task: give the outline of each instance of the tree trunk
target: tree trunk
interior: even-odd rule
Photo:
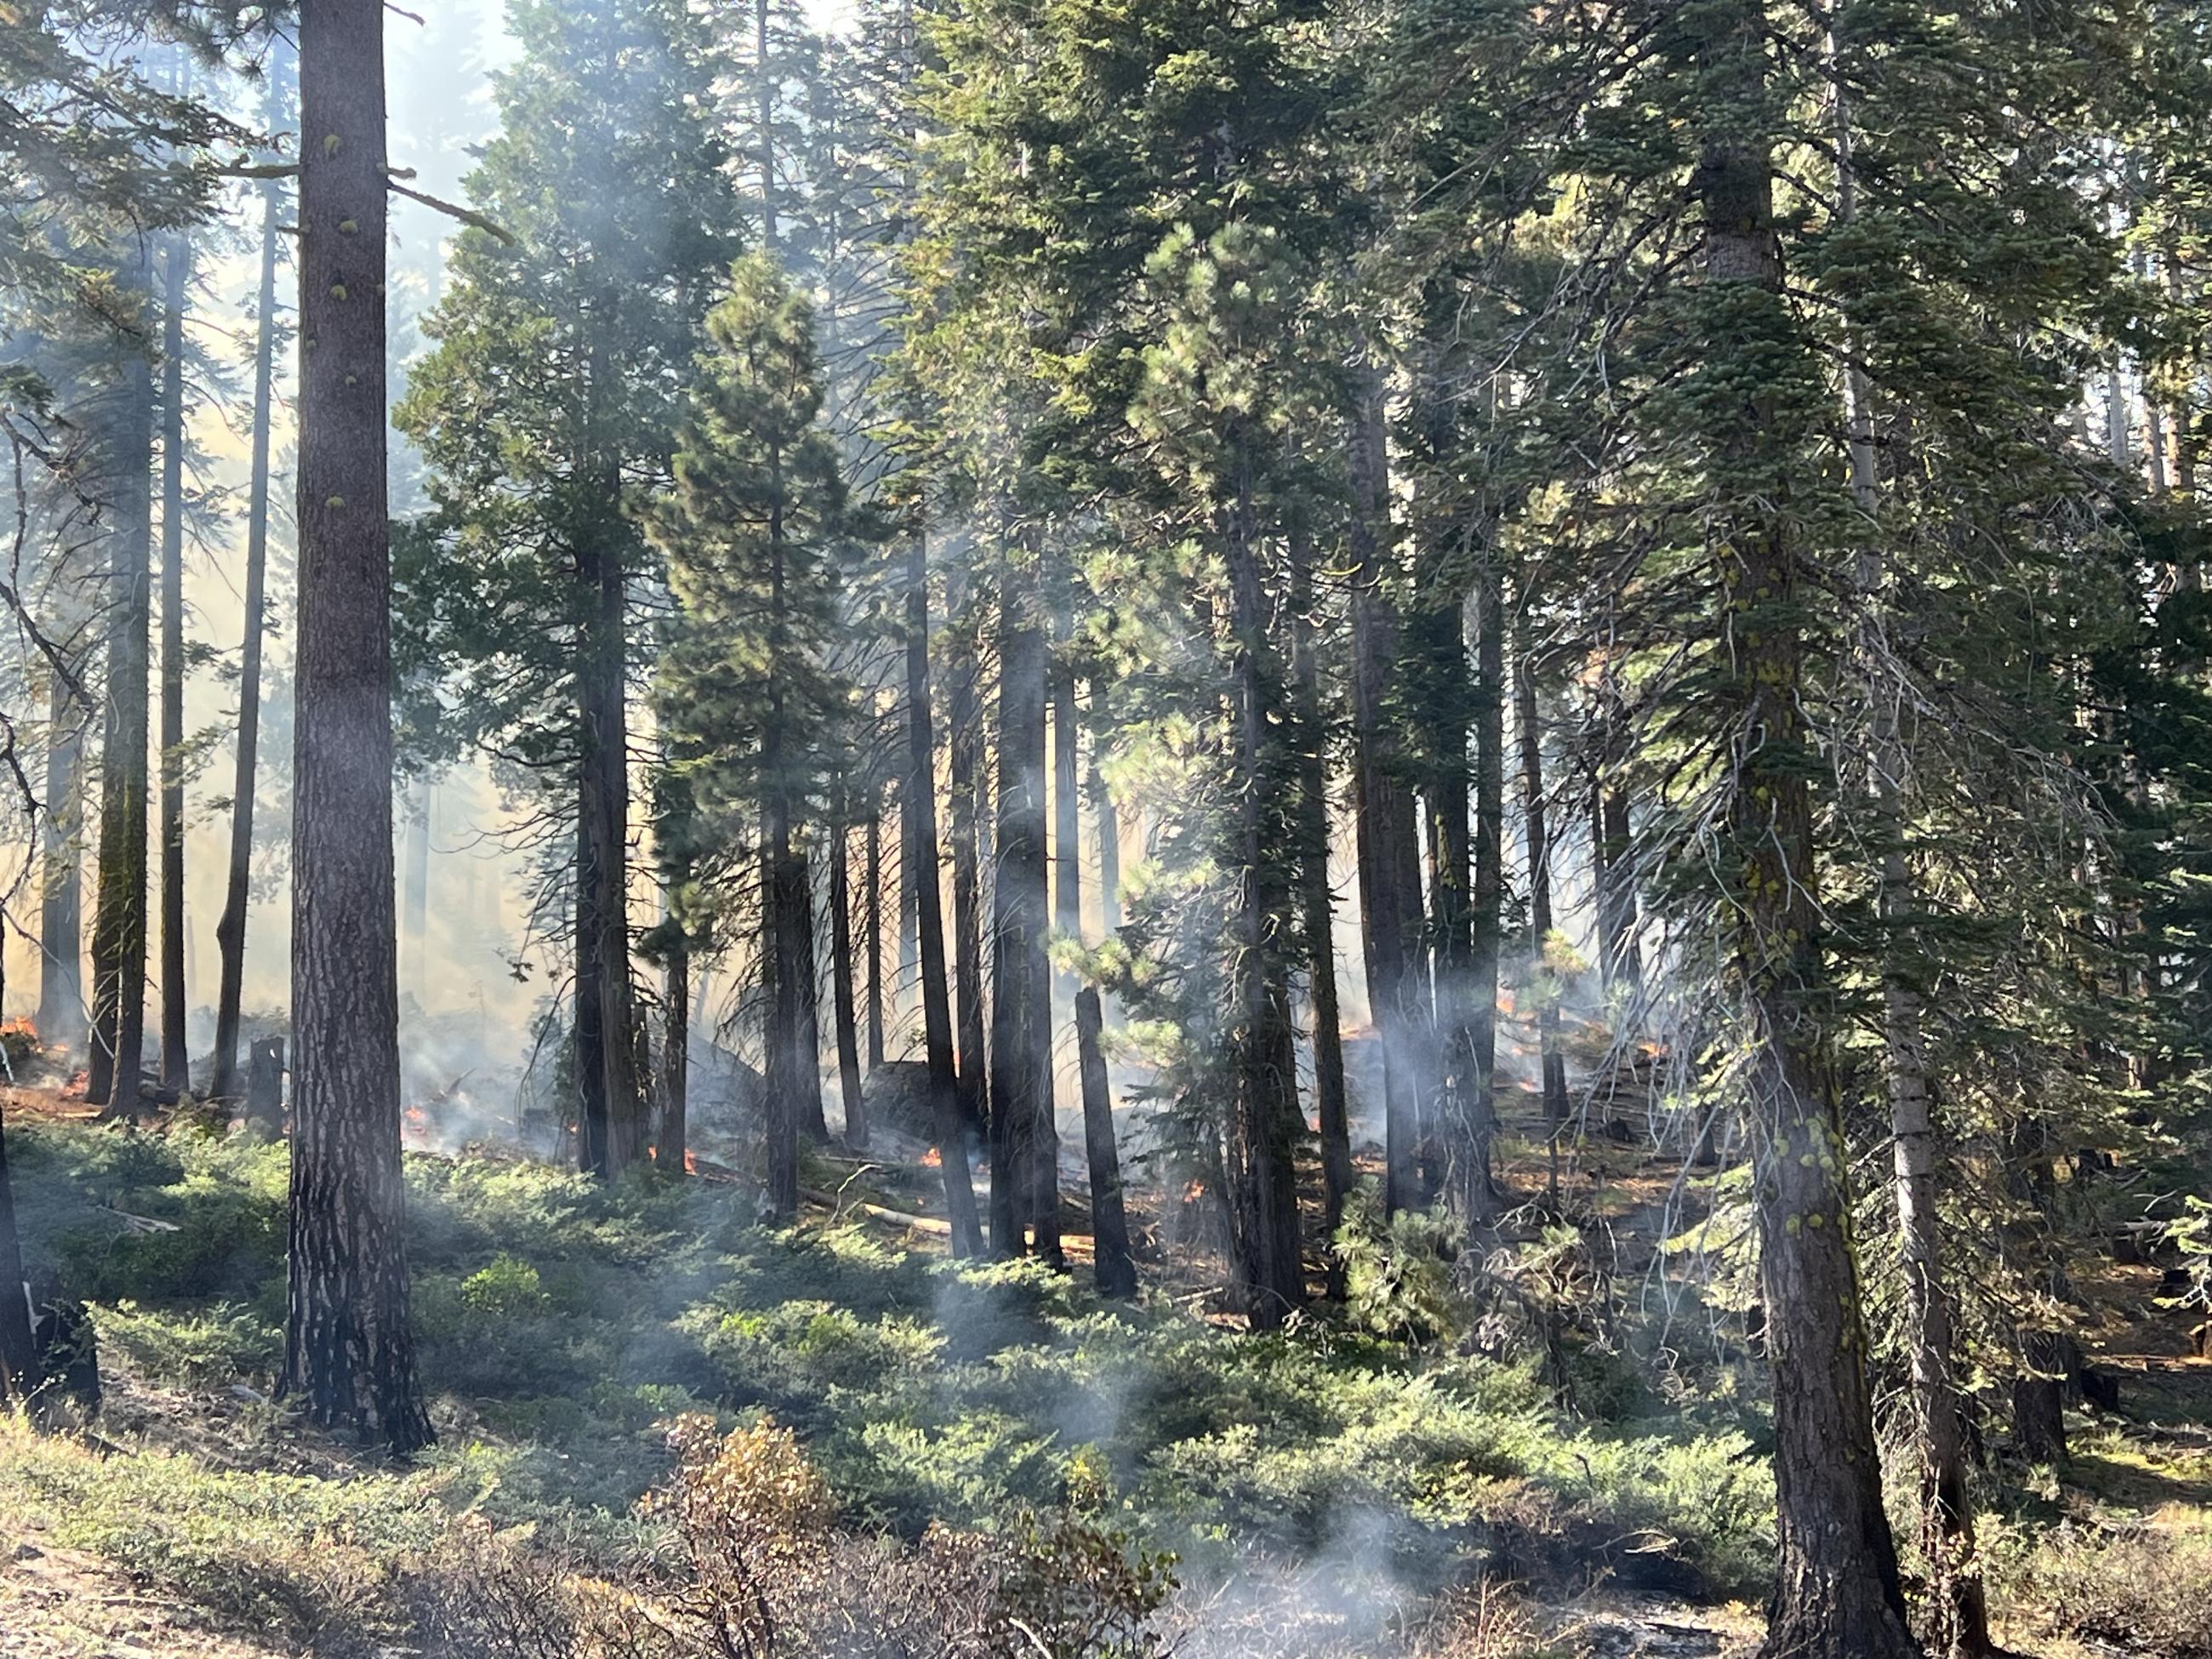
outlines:
[[[811,857],[803,845],[796,851],[805,878],[805,903],[796,914],[800,930],[799,959],[803,969],[800,983],[801,1052],[805,1062],[800,1076],[801,1132],[815,1145],[825,1144],[829,1139],[820,1060],[821,1054],[819,1006],[820,980]],[[800,803],[793,800],[794,825]]]
[[[1410,952],[1423,927],[1418,905],[1417,838],[1412,798],[1406,787],[1403,747],[1390,698],[1400,673],[1400,626],[1389,570],[1387,448],[1380,379],[1363,363],[1363,385],[1352,428],[1352,467],[1355,486],[1349,538],[1353,557],[1352,642],[1353,786],[1358,891],[1369,1000],[1382,1044],[1385,1091],[1385,1210],[1390,1214],[1414,1201],[1418,1184],[1413,1163],[1421,1073],[1416,1050],[1424,1036]]]
[[[832,978],[836,1037],[846,1141],[854,1147],[866,1148],[869,1139],[860,1071],[854,994],[849,871],[850,827],[841,816],[831,851],[830,901],[832,921]]]
[[[295,1050],[288,1310],[282,1391],[326,1426],[346,1422],[404,1454],[433,1438],[416,1378],[403,1230],[392,808],[385,293],[387,218],[381,0],[331,0],[304,9],[299,28],[304,133],[300,202],[302,358],[300,409],[292,974]]]
[[[234,1097],[253,835],[253,803],[256,792],[264,639],[266,617],[266,580],[276,323],[276,254],[282,191],[276,180],[265,182],[254,381],[243,635],[225,905],[216,931],[220,964],[211,1097],[221,1100]],[[275,110],[289,47],[273,38],[270,67],[271,108]]]
[[[191,267],[190,246],[182,233],[174,233],[166,241],[162,388],[162,520],[161,547],[159,837],[161,849],[161,1079],[164,1088],[181,1094],[189,1088],[185,927],[184,782],[181,771],[184,729],[183,547],[185,419],[183,363],[185,315]]]
[[[665,967],[665,1033],[660,1084],[660,1115],[654,1149],[657,1165],[672,1174],[685,1173],[688,1161],[688,1067],[690,1022],[690,959],[687,945],[680,935],[669,949]]]
[[[1302,527],[1294,527],[1289,538],[1294,686],[1298,722],[1297,839],[1304,930],[1312,1015],[1316,1103],[1323,1179],[1323,1243],[1327,1293],[1332,1301],[1343,1298],[1346,1271],[1335,1243],[1354,1178],[1335,968],[1334,892],[1330,879],[1327,739],[1316,651],[1310,541]]]
[[[1079,945],[1082,941],[1080,803],[1076,678],[1072,662],[1073,607],[1070,574],[1063,568],[1057,573],[1050,678],[1053,760],[1054,872],[1054,933]],[[1057,990],[1064,1000],[1072,998],[1075,982],[1073,975],[1059,974]]]
[[[979,791],[983,769],[983,731],[975,663],[978,634],[969,607],[965,573],[957,562],[949,578],[951,605],[957,629],[949,679],[949,805],[951,840],[955,993],[959,1077],[963,1116],[971,1131],[982,1129],[988,1089]]]
[[[40,981],[36,1024],[42,1043],[65,1054],[73,1054],[87,1035],[82,971],[82,883],[84,729],[90,714],[63,675],[56,672],[49,685],[41,871]],[[71,673],[82,675],[82,656],[71,655]]]
[[[1278,675],[1259,556],[1249,434],[1239,432],[1231,438],[1236,494],[1219,514],[1231,600],[1231,797],[1237,804],[1231,855],[1238,893],[1233,930],[1235,1078],[1224,1164],[1231,1217],[1231,1291],[1255,1328],[1274,1328],[1304,1300],[1296,1187],[1295,1148],[1302,1133],[1285,947],[1292,929],[1289,865],[1281,854],[1290,826],[1281,796],[1297,773],[1282,749],[1287,713]]]
[[[934,777],[934,738],[927,653],[928,626],[927,547],[919,532],[911,540],[905,604],[908,764],[902,843],[911,849],[906,872],[907,884],[915,895],[925,1045],[932,1109],[956,1260],[981,1255],[983,1243],[969,1161],[967,1135],[960,1107],[942,922]]]
[[[95,912],[92,943],[95,1006],[88,1094],[110,1117],[136,1115],[143,1065],[147,926],[149,573],[153,400],[150,364],[135,353],[129,365],[117,444],[120,473],[115,532],[111,535],[106,643],[107,666]],[[142,252],[135,273],[134,293],[147,296],[151,264]]]
[[[283,1126],[283,1081],[284,1072],[285,1040],[279,1036],[254,1040],[251,1046],[245,1086],[244,1116],[246,1122],[272,1139],[281,1134]]]
[[[866,830],[865,888],[866,910],[864,927],[866,953],[866,1008],[868,1066],[871,1072],[882,1066],[885,1060],[882,921],[883,917],[882,842],[883,806],[880,787],[871,792],[871,809]]]
[[[28,1399],[40,1380],[21,1246],[5,1138],[4,1109],[0,1109],[0,1407]],[[0,1109],[4,1109],[4,1096],[0,1096]]]
[[[1763,1654],[1776,1659],[1874,1659],[1921,1652],[1906,1624],[1893,1538],[1884,1512],[1864,1359],[1866,1344],[1851,1238],[1847,1154],[1823,1012],[1832,1002],[1818,935],[1814,828],[1798,698],[1807,650],[1795,617],[1802,571],[1777,504],[1787,499],[1799,438],[1782,428],[1762,375],[1743,374],[1739,354],[1771,352],[1795,332],[1783,300],[1768,149],[1723,120],[1704,144],[1696,179],[1705,216],[1708,373],[1733,375],[1747,387],[1741,403],[1713,413],[1705,437],[1717,483],[1730,495],[1715,518],[1735,759],[1729,803],[1732,849],[1723,889],[1735,983],[1753,1025],[1746,1077],[1750,1108],[1765,1338],[1772,1368],[1778,1519],[1776,1578]],[[1709,37],[1698,56],[1719,111],[1759,110],[1768,95],[1763,12],[1747,3]]]
[[[805,855],[793,846],[794,804],[782,682],[775,672],[787,636],[784,520],[781,506],[771,506],[769,529],[770,558],[769,717],[763,730],[760,769],[763,839],[762,862],[763,933],[760,954],[769,1018],[764,1080],[767,1166],[766,1206],[771,1218],[787,1221],[796,1214],[799,1199],[798,1142],[807,1114],[804,1095],[809,1079],[819,1099],[818,1056],[805,1050],[805,979],[813,969],[806,945],[811,906]],[[781,457],[772,448],[769,462],[775,501],[782,499]]]
[[[1099,993],[1087,985],[1076,993],[1073,1009],[1079,1054],[1093,1225],[1095,1284],[1102,1294],[1114,1298],[1135,1296],[1138,1280],[1127,1228],[1109,1079],[1102,1047],[1103,1024]]]
[[[584,532],[575,551],[575,575],[593,613],[579,641],[579,852],[576,930],[577,1078],[583,1107],[585,1168],[605,1179],[617,1177],[642,1152],[644,1121],[634,1029],[627,894],[628,840],[627,633],[626,581],[615,523],[608,519]],[[602,382],[607,372],[594,353],[589,373],[593,386]],[[620,495],[611,477],[602,486],[611,507]]]
[[[1094,677],[1089,684],[1091,714],[1091,750],[1085,786],[1092,805],[1098,848],[1100,900],[1103,936],[1110,940],[1121,927],[1119,815],[1099,759],[1107,747],[1106,684]]]
[[[1049,1064],[1049,969],[1044,945],[1048,917],[1045,785],[1046,649],[1039,619],[1037,562],[1033,556],[1006,561],[1000,591],[1000,666],[997,872],[993,890],[993,995],[990,1126],[993,1148],[992,1248],[1001,1257],[1023,1254],[1024,1226],[1034,1220],[1037,1252],[1058,1260],[1056,1155]]]
[[[1542,732],[1533,642],[1524,627],[1516,653],[1516,726],[1520,750],[1532,943],[1530,983],[1536,1000],[1541,1090],[1549,1155],[1549,1195],[1555,1207],[1558,1200],[1558,1140],[1569,1110],[1565,1059],[1560,1048],[1558,988],[1552,984],[1546,960],[1548,939],[1553,928],[1551,851],[1542,757]]]

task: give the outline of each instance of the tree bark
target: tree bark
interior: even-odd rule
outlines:
[[[961,1114],[945,958],[939,882],[940,862],[936,821],[933,719],[928,671],[927,557],[925,539],[917,532],[911,542],[905,599],[908,765],[902,842],[911,850],[905,876],[915,896],[925,1046],[932,1109],[956,1260],[981,1255],[983,1242],[969,1162],[966,1129]]]
[[[1103,1296],[1129,1298],[1137,1293],[1138,1279],[1128,1234],[1108,1073],[1103,1053],[1103,1022],[1098,990],[1087,985],[1077,991],[1073,1008],[1081,1080],[1093,1226],[1095,1283]]]
[[[40,884],[40,985],[36,1024],[42,1043],[64,1054],[73,1054],[87,1035],[82,969],[82,929],[84,727],[90,715],[63,675],[55,673],[49,685]],[[72,655],[71,672],[82,678],[82,658]]]
[[[1108,744],[1106,717],[1107,686],[1095,677],[1089,683],[1091,713],[1091,749],[1086,786],[1092,806],[1098,846],[1100,899],[1103,932],[1110,940],[1121,927],[1119,813],[1099,760]]]
[[[1352,412],[1351,455],[1354,489],[1349,537],[1354,567],[1352,605],[1353,782],[1358,874],[1368,999],[1382,1048],[1385,1093],[1385,1210],[1391,1214],[1415,1200],[1414,1155],[1421,1072],[1416,1048],[1425,1038],[1411,949],[1422,931],[1413,798],[1406,787],[1404,751],[1389,696],[1400,672],[1400,623],[1389,574],[1387,452],[1381,382],[1370,366],[1363,364],[1361,393]]]
[[[161,849],[161,1079],[164,1088],[181,1093],[189,1088],[185,930],[184,783],[181,771],[184,734],[183,544],[185,419],[183,360],[185,319],[191,256],[184,234],[170,235],[164,250],[164,326],[162,352],[162,529],[161,537],[159,837]]]
[[[1295,766],[1282,751],[1286,718],[1260,564],[1249,434],[1232,434],[1235,494],[1218,514],[1231,601],[1231,796],[1237,804],[1231,858],[1238,893],[1233,924],[1235,1083],[1224,1164],[1231,1215],[1231,1292],[1255,1328],[1273,1328],[1305,1300],[1296,1189],[1295,1149],[1304,1127],[1297,1092],[1295,1035],[1290,1010],[1287,946],[1292,929],[1289,866],[1281,854],[1288,824],[1282,797],[1295,781]]]
[[[971,1130],[982,1129],[988,1084],[979,791],[983,770],[983,730],[975,659],[979,641],[964,573],[957,562],[949,580],[957,634],[949,679],[949,806],[951,842],[955,992],[958,1063],[963,1116]]]
[[[690,1024],[690,959],[687,944],[679,935],[669,949],[665,967],[665,1032],[660,1083],[660,1115],[655,1145],[656,1164],[671,1174],[684,1174],[688,1160],[688,1066]]]
[[[143,1066],[147,927],[149,567],[154,400],[149,362],[135,352],[129,364],[118,437],[117,528],[108,539],[110,563],[106,642],[107,684],[103,737],[100,821],[92,952],[94,988],[94,1030],[89,1058],[88,1099],[103,1104],[107,1117],[136,1115]],[[132,291],[148,297],[151,263],[141,246]]]
[[[805,1062],[800,1079],[801,1130],[811,1141],[818,1146],[829,1141],[824,1096],[821,1080],[820,976],[813,896],[811,859],[803,845],[797,852],[805,879],[805,902],[796,915],[800,927],[799,959],[804,970],[800,984],[801,1052]],[[794,824],[803,800],[793,799]]]
[[[1312,1019],[1316,1103],[1323,1179],[1323,1243],[1327,1293],[1332,1301],[1343,1298],[1346,1271],[1335,1243],[1354,1178],[1336,977],[1334,931],[1334,896],[1329,873],[1328,747],[1316,649],[1310,541],[1302,526],[1294,526],[1288,539],[1293,636],[1293,677],[1299,729],[1297,796],[1299,879]]]
[[[850,826],[841,817],[831,849],[830,902],[832,921],[832,977],[836,1037],[846,1141],[854,1147],[866,1148],[869,1137],[860,1071],[855,1007],[849,871]]]
[[[305,9],[299,26],[304,141],[300,201],[302,356],[298,471],[300,546],[296,637],[292,1006],[295,1035],[288,1309],[282,1390],[324,1425],[348,1423],[404,1454],[433,1438],[416,1378],[403,1230],[392,844],[386,368],[386,170],[381,0],[329,0]]]
[[[1819,938],[1815,831],[1798,700],[1807,653],[1796,607],[1802,572],[1783,515],[1797,446],[1764,391],[1765,376],[1744,374],[1735,356],[1790,338],[1774,214],[1771,158],[1765,141],[1728,118],[1762,107],[1768,94],[1763,11],[1747,1],[1702,41],[1698,58],[1719,118],[1702,146],[1694,182],[1704,216],[1707,365],[1748,389],[1723,410],[1717,402],[1705,437],[1717,486],[1728,497],[1715,520],[1733,729],[1729,825],[1733,843],[1723,888],[1735,985],[1753,1025],[1747,1065],[1765,1337],[1772,1370],[1778,1518],[1776,1577],[1763,1653],[1773,1659],[1869,1659],[1920,1654],[1906,1621],[1893,1540],[1884,1511],[1864,1358],[1866,1345],[1850,1230],[1847,1155],[1824,1014],[1832,1000]]]
[[[6,1146],[4,1110],[0,1109],[0,1406],[28,1399],[40,1380],[21,1244]]]
[[[236,1095],[243,972],[253,836],[253,801],[257,784],[263,653],[266,617],[266,580],[276,324],[277,243],[282,190],[273,179],[264,185],[261,260],[254,376],[251,472],[249,492],[244,622],[225,905],[216,932],[220,961],[216,1035],[210,1097],[227,1101]],[[289,74],[288,45],[273,38],[269,70],[272,113],[279,108],[281,80]]]
[[[1549,1152],[1549,1194],[1555,1206],[1558,1200],[1558,1140],[1567,1115],[1569,1103],[1564,1056],[1561,1051],[1557,993],[1545,965],[1548,939],[1553,928],[1551,849],[1542,755],[1542,730],[1533,642],[1525,626],[1517,644],[1515,663],[1517,735],[1519,739],[1532,942],[1530,982],[1536,999],[1541,1093]]]
[[[871,1072],[882,1066],[885,1057],[882,921],[883,917],[882,841],[883,806],[880,787],[871,791],[871,808],[866,831],[865,889],[866,909],[864,929],[866,953],[866,1011],[868,1066]]]
[[[1034,1221],[1037,1254],[1058,1261],[1056,1152],[1049,1065],[1049,969],[1044,945],[1048,921],[1045,792],[1046,649],[1037,611],[1039,595],[1036,556],[1006,559],[1000,587],[1000,665],[997,872],[993,891],[993,995],[990,1124],[993,1146],[992,1249],[1002,1257],[1021,1255],[1028,1246],[1024,1228]]]

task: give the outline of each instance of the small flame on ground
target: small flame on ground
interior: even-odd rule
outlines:
[[[405,1108],[403,1113],[404,1127],[406,1133],[419,1136],[427,1136],[429,1129],[429,1116],[426,1109],[419,1104]]]
[[[89,1079],[88,1069],[80,1069],[70,1075],[60,1092],[65,1097],[83,1097],[88,1091]]]
[[[1182,1194],[1182,1201],[1187,1204],[1195,1203],[1204,1197],[1207,1190],[1205,1182],[1199,1179],[1193,1179],[1187,1183]]]
[[[939,1149],[933,1147],[923,1152],[921,1162],[924,1168],[936,1169],[942,1167],[942,1157]]]
[[[697,1158],[695,1152],[687,1150],[684,1158],[684,1166],[687,1173],[696,1174],[698,1169]]]

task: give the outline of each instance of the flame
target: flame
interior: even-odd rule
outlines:
[[[88,1091],[89,1077],[88,1069],[80,1069],[70,1075],[61,1091],[64,1097],[82,1097]]]
[[[403,1113],[404,1133],[418,1137],[427,1137],[429,1131],[429,1116],[428,1111],[419,1104],[406,1107]]]
[[[1187,1183],[1182,1194],[1182,1201],[1187,1204],[1195,1203],[1204,1197],[1207,1190],[1205,1182],[1199,1179],[1193,1179]]]
[[[684,1158],[684,1166],[686,1173],[697,1174],[698,1166],[696,1154],[687,1150]]]
[[[942,1157],[939,1149],[933,1147],[923,1152],[921,1162],[924,1168],[936,1169],[942,1167]]]

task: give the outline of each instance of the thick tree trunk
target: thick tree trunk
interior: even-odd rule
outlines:
[[[1297,1091],[1295,1033],[1290,1009],[1287,948],[1293,927],[1289,865],[1281,854],[1291,824],[1282,794],[1295,783],[1296,766],[1282,751],[1288,709],[1273,666],[1275,650],[1260,562],[1248,434],[1234,436],[1236,495],[1222,510],[1220,527],[1230,590],[1231,633],[1229,695],[1233,730],[1230,793],[1237,805],[1231,856],[1239,893],[1233,922],[1235,1081],[1224,1152],[1231,1229],[1231,1291],[1255,1328],[1273,1328],[1305,1300],[1296,1188],[1295,1149],[1304,1127]]]
[[[295,1048],[288,1312],[282,1391],[325,1425],[346,1423],[404,1453],[433,1437],[416,1379],[403,1231],[392,809],[385,294],[387,217],[381,0],[319,0],[300,21],[303,143],[300,207],[302,358],[300,410],[292,972]]]
[[[1569,1109],[1564,1055],[1561,1050],[1557,989],[1544,963],[1553,924],[1551,849],[1542,757],[1542,731],[1533,643],[1525,627],[1517,644],[1515,664],[1517,736],[1519,739],[1527,860],[1531,946],[1530,981],[1536,998],[1541,1094],[1550,1156],[1549,1194],[1555,1206],[1558,1199],[1558,1140]]]
[[[935,797],[933,717],[928,671],[927,564],[926,542],[916,533],[910,547],[905,602],[908,766],[902,843],[910,849],[906,884],[915,893],[926,1060],[954,1256],[962,1260],[981,1255],[983,1242],[969,1162],[966,1128],[961,1110],[944,940]]]
[[[1327,1293],[1333,1301],[1342,1299],[1346,1270],[1334,1244],[1354,1179],[1336,975],[1334,929],[1334,896],[1329,876],[1328,750],[1316,648],[1310,542],[1301,526],[1290,535],[1294,690],[1298,722],[1297,848],[1304,951],[1309,976],[1316,1113],[1323,1179],[1323,1243]]]
[[[164,329],[162,351],[162,528],[161,538],[159,838],[161,850],[161,1081],[165,1089],[182,1093],[189,1088],[185,927],[184,784],[181,769],[184,732],[183,544],[185,419],[183,367],[185,314],[191,270],[191,248],[182,234],[172,234],[164,250]]]
[[[854,983],[854,967],[849,872],[850,827],[841,817],[830,855],[830,902],[832,921],[832,976],[835,1026],[846,1140],[854,1146],[866,1148],[869,1136],[861,1080]]]
[[[1134,1297],[1139,1285],[1126,1216],[1109,1077],[1103,1053],[1103,1020],[1097,989],[1085,985],[1076,993],[1073,1009],[1079,1054],[1093,1225],[1095,1284],[1102,1294],[1115,1297]]]
[[[1082,941],[1080,799],[1076,678],[1071,659],[1073,619],[1070,574],[1064,569],[1057,573],[1050,681],[1053,762],[1053,846],[1054,933],[1061,938],[1079,945]],[[1062,999],[1072,999],[1075,983],[1073,975],[1058,974],[1056,989]]]
[[[811,858],[804,845],[796,850],[805,879],[805,904],[797,914],[800,928],[799,958],[804,969],[801,981],[801,1048],[805,1061],[800,1081],[801,1132],[814,1144],[822,1145],[829,1140],[824,1095],[821,1079],[820,979]],[[800,802],[794,800],[794,824]]]
[[[1382,1048],[1385,1093],[1385,1210],[1391,1213],[1416,1201],[1415,1145],[1423,1071],[1419,1054],[1426,1035],[1412,956],[1424,924],[1419,908],[1418,835],[1392,693],[1400,674],[1400,625],[1389,569],[1387,448],[1380,379],[1364,365],[1364,384],[1352,426],[1352,468],[1355,487],[1349,535],[1354,563],[1352,606],[1353,781],[1358,876],[1368,998]]]
[[[1049,969],[1045,947],[1048,914],[1045,794],[1046,648],[1037,611],[1039,597],[1036,557],[1006,560],[1000,588],[1000,666],[997,872],[993,893],[993,995],[990,1124],[993,1146],[992,1249],[1000,1256],[1020,1255],[1026,1247],[1024,1228],[1034,1221],[1037,1254],[1058,1261],[1056,1152],[1049,1060]]]
[[[627,601],[618,528],[611,519],[586,532],[575,550],[576,579],[593,611],[579,642],[579,855],[576,923],[577,1079],[583,1103],[585,1168],[605,1179],[619,1176],[643,1151],[643,1109],[635,1048],[628,908]],[[607,503],[619,500],[619,489],[611,477],[603,486]],[[590,372],[596,385],[605,372],[595,357]]]
[[[1799,702],[1806,648],[1795,618],[1802,572],[1778,505],[1787,497],[1797,444],[1736,357],[1790,337],[1774,216],[1771,158],[1764,146],[1719,120],[1695,175],[1705,216],[1708,364],[1752,388],[1706,432],[1717,484],[1732,498],[1716,525],[1734,723],[1729,827],[1734,845],[1725,896],[1736,986],[1752,1024],[1748,1087],[1766,1341],[1772,1370],[1778,1518],[1776,1577],[1763,1653],[1776,1659],[1875,1659],[1921,1652],[1906,1624],[1893,1538],[1884,1510],[1864,1360],[1866,1343],[1851,1236],[1848,1161],[1824,1015],[1832,1000],[1819,935],[1814,824]],[[1763,12],[1747,3],[1704,45],[1700,64],[1728,115],[1759,108],[1767,94]]]
[[[1085,787],[1092,805],[1098,849],[1100,899],[1103,932],[1110,940],[1121,927],[1120,848],[1121,827],[1118,811],[1100,761],[1108,744],[1105,683],[1095,678],[1089,682],[1091,712],[1091,749]]]
[[[804,1115],[801,1073],[815,1069],[804,1050],[804,997],[800,981],[806,969],[800,949],[799,909],[807,902],[805,861],[793,849],[791,809],[785,787],[773,782],[768,787],[763,848],[763,933],[761,952],[769,1023],[764,1080],[767,1161],[766,1207],[771,1218],[787,1221],[796,1214],[799,1200],[798,1146]],[[771,714],[771,733],[763,743],[763,775],[776,779],[782,764],[782,741],[773,731],[781,724],[780,709]]]
[[[282,188],[272,179],[264,185],[249,491],[244,623],[225,905],[216,932],[220,961],[216,1036],[210,1097],[220,1100],[234,1097],[253,836],[253,800],[257,786],[263,652],[266,616],[266,580],[276,322],[276,254]],[[280,42],[272,43],[270,74],[273,88],[288,70],[278,54],[289,50]]]
[[[49,686],[40,880],[41,896],[40,928],[41,969],[36,1024],[42,1044],[62,1054],[73,1054],[85,1038],[86,1024],[82,970],[82,885],[84,732],[90,714],[62,674],[55,673]],[[72,657],[71,674],[82,675],[82,659]]]
[[[962,1112],[971,1131],[983,1128],[988,1066],[984,986],[980,790],[983,767],[983,731],[975,663],[977,629],[968,603],[968,586],[957,564],[950,582],[957,635],[949,678],[949,805],[951,844],[956,1024]]]
[[[95,914],[92,940],[95,1006],[88,1095],[112,1117],[137,1114],[143,1065],[147,932],[149,568],[154,402],[150,364],[135,353],[129,366],[117,443],[117,526],[110,538],[106,649],[107,665]],[[151,262],[141,252],[133,291],[147,295]]]

